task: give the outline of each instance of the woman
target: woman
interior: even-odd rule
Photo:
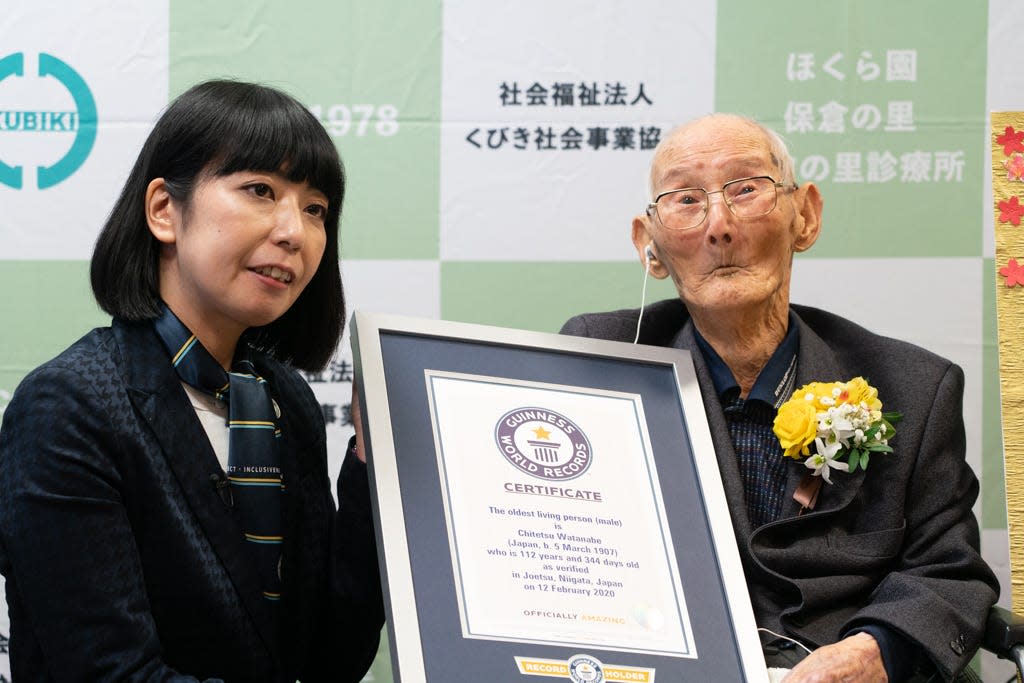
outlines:
[[[25,378],[6,409],[0,439],[0,569],[6,578],[11,621],[11,670],[17,681],[280,681],[359,680],[375,655],[383,614],[364,464],[347,456],[339,481],[340,511],[335,512],[326,469],[325,430],[319,403],[292,368],[320,369],[332,355],[344,323],[344,307],[338,261],[338,224],[345,182],[336,150],[320,123],[296,100],[274,89],[239,82],[211,81],[192,88],[174,101],[155,125],[98,239],[90,268],[94,293],[101,307],[113,316],[112,327],[95,330]]]

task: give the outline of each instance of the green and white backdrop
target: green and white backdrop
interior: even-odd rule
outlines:
[[[349,307],[554,332],[573,313],[638,305],[642,273],[629,239],[630,220],[646,203],[645,177],[653,145],[677,123],[714,110],[752,114],[783,133],[796,157],[799,180],[818,182],[826,201],[823,236],[795,265],[793,300],[831,309],[879,332],[910,340],[956,361],[965,369],[968,458],[981,478],[982,551],[1006,583],[1008,570],[995,330],[992,211],[989,197],[987,111],[1024,109],[1024,74],[1018,56],[1024,9],[1016,0],[776,2],[753,0],[522,0],[516,3],[318,0],[105,0],[96,2],[3,0],[0,23],[0,412],[24,374],[106,319],[92,301],[86,273],[93,241],[152,123],[170,99],[201,79],[226,76],[259,81],[289,90],[319,116],[341,151],[349,176],[340,247]],[[334,472],[351,429],[346,416],[352,363],[346,339],[327,373],[309,378],[327,416]],[[367,679],[391,680],[387,657],[379,657]],[[674,295],[659,281],[647,300]],[[986,679],[1006,679],[986,661]]]

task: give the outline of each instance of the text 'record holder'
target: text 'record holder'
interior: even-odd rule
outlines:
[[[363,423],[395,681],[406,683],[474,680],[528,682],[543,678],[592,683],[603,681],[768,681],[703,405],[688,351],[483,326],[358,312],[352,326],[355,380],[362,397]]]

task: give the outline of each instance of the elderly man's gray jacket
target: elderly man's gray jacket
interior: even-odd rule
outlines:
[[[987,611],[997,598],[998,583],[978,552],[979,530],[971,509],[978,494],[978,481],[965,461],[965,436],[962,412],[963,374],[958,366],[917,346],[877,335],[837,316],[809,307],[792,306],[800,333],[796,387],[812,381],[844,381],[861,375],[877,388],[885,410],[904,414],[891,445],[895,453],[874,456],[867,471],[832,473],[833,485],[823,484],[815,511],[798,516],[799,506],[790,496],[808,470],[795,460],[790,467],[784,512],[779,520],[755,529],[749,523],[737,460],[720,402],[696,341],[688,313],[678,299],[649,305],[644,314],[639,343],[690,350],[694,361],[758,625],[784,631],[814,645],[834,642],[853,627],[870,623],[886,625],[919,644],[946,680],[966,665],[980,643]],[[565,334],[632,342],[638,313],[637,309],[575,316],[561,329]]]

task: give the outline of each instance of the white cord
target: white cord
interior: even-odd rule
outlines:
[[[791,642],[798,646],[804,650],[809,654],[812,652],[811,650],[797,640],[788,637],[774,632],[766,628],[758,627],[758,632],[764,632],[776,637],[776,638]]]
[[[646,291],[649,274],[651,267],[651,259],[649,256],[646,260],[646,265],[644,275],[640,308],[636,330],[636,334],[633,343],[637,344],[639,339],[641,322],[643,317],[646,295]]]

